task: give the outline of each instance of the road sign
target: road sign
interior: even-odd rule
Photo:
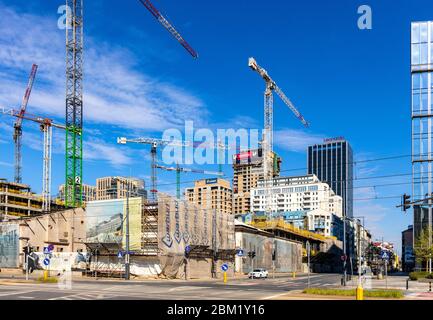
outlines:
[[[50,264],[50,259],[46,258],[43,260],[44,265],[47,266]]]
[[[189,245],[188,244],[185,248],[185,253],[188,254],[191,250],[191,246]]]
[[[238,249],[237,251],[237,255],[240,257],[243,257],[244,255],[244,251],[242,249]]]
[[[117,258],[122,258],[122,251],[119,251],[117,256],[119,257]]]
[[[389,258],[389,256],[387,252],[385,251],[384,250],[381,254],[381,258],[385,260],[388,260]]]
[[[221,270],[225,272],[227,271],[229,267],[228,266],[227,264],[224,264],[221,266]]]
[[[53,251],[54,249],[54,245],[50,244],[49,246],[48,244],[48,251]]]
[[[44,247],[43,252],[45,254],[49,254],[50,252],[48,249],[48,247]]]

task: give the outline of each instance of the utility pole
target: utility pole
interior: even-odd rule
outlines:
[[[126,208],[126,244],[125,265],[125,278],[126,280],[130,280],[130,244],[129,223],[129,207],[130,185],[127,180],[126,182],[127,186]]]
[[[347,217],[343,216],[343,253],[344,257],[343,262],[343,285],[346,286],[346,282],[347,278],[346,269],[347,258],[346,249],[346,218]]]
[[[307,254],[308,273],[308,288],[310,288],[310,253],[311,249],[310,242],[307,240],[306,244]]]

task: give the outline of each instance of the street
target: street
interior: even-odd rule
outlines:
[[[190,281],[176,280],[158,280],[138,281],[81,279],[72,281],[72,289],[60,289],[57,284],[26,283],[22,282],[10,283],[0,280],[0,300],[112,300],[135,299],[155,300],[164,299],[187,300],[199,300],[212,299],[219,300],[242,299],[250,300],[257,299],[276,299],[291,292],[299,292],[308,286],[308,278],[305,274],[294,278],[290,276],[265,279],[239,279],[233,280],[229,279],[227,285],[221,280],[194,280]],[[341,276],[337,274],[312,274],[310,278],[310,287],[334,287],[339,285]]]

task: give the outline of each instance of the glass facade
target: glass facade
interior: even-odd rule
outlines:
[[[308,149],[307,169],[309,174],[314,174],[318,177],[320,181],[327,183],[335,193],[343,198],[343,215],[350,217],[353,217],[353,155],[352,150],[348,142],[344,140],[337,140],[318,145],[309,146]]]
[[[433,89],[432,69],[433,65],[433,21],[428,22],[415,22],[411,24],[411,105],[412,127],[412,164],[413,182],[412,199],[417,200],[424,199],[428,195],[432,194],[432,135],[433,99],[432,95]],[[414,236],[416,239],[421,229],[431,224],[431,200],[424,205],[414,207]]]

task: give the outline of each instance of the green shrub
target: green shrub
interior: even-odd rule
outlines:
[[[324,295],[345,296],[356,296],[356,289],[330,289],[312,288],[303,290],[303,293],[310,294]],[[399,299],[404,297],[403,291],[390,289],[391,290],[364,290],[364,297],[383,298],[395,298]]]
[[[428,272],[424,271],[416,271],[409,273],[409,276],[410,280],[417,280],[423,278],[427,278],[432,279],[429,277],[433,277],[433,274],[429,274]]]

